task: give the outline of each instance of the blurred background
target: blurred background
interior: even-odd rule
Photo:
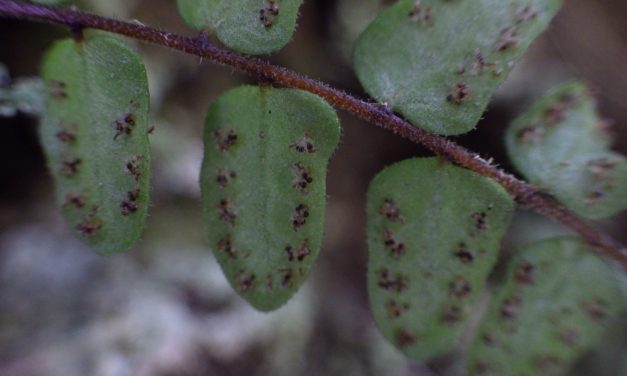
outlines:
[[[208,105],[222,92],[241,83],[254,83],[249,78],[186,55],[129,41],[142,55],[148,70],[152,102],[153,183],[151,212],[142,241],[129,253],[110,257],[97,256],[72,237],[53,203],[53,188],[37,138],[38,119],[21,113],[0,119],[0,375],[164,375],[446,375],[453,366],[454,356],[422,364],[409,362],[377,333],[369,312],[366,288],[365,193],[371,178],[386,165],[413,156],[430,155],[424,149],[340,112],[344,137],[329,166],[327,219],[323,250],[309,280],[293,300],[271,315],[255,312],[230,289],[205,242],[201,220],[198,177],[202,154],[201,128]],[[537,41],[497,93],[477,130],[454,140],[486,157],[490,156],[507,171],[514,172],[504,153],[503,136],[505,125],[554,84],[573,78],[584,79],[598,94],[600,113],[614,122],[615,150],[627,152],[627,3],[623,0],[568,0],[548,31]],[[267,59],[367,99],[351,69],[351,47],[356,36],[389,0],[307,0],[303,6],[295,39],[283,50]],[[63,27],[0,18],[0,62],[7,67],[12,79],[37,75],[41,56],[53,40],[69,35]],[[193,34],[178,17],[175,0],[82,0],[77,5],[101,15],[134,20],[179,33]],[[569,231],[529,212],[518,212],[503,246],[505,256],[532,241]],[[582,375],[618,375],[616,359],[625,351],[624,332],[616,331],[618,340],[608,338],[607,346],[577,368]],[[627,217],[625,213],[597,225],[627,245]],[[5,76],[0,85],[11,84]]]

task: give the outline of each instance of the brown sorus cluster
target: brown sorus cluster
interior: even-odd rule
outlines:
[[[317,151],[317,150],[312,141],[309,137],[305,136],[299,141],[295,143],[289,145],[289,147],[301,153],[313,153]]]
[[[71,193],[66,195],[66,199],[64,205],[64,207],[68,207],[72,206],[77,208],[81,208],[85,206],[86,202],[86,198],[85,195],[81,194],[73,194]]]
[[[99,220],[91,218],[93,219],[87,219],[77,224],[75,227],[83,236],[93,236],[102,228],[102,224]]]
[[[237,282],[237,285],[240,291],[244,292],[250,290],[254,288],[256,276],[252,273],[248,273],[242,270],[237,273],[236,272],[235,278]]]
[[[413,22],[420,22],[424,24],[432,22],[433,16],[431,8],[426,6],[422,5],[420,0],[416,0],[413,5],[408,14],[410,18]]]
[[[137,200],[139,197],[140,190],[137,188],[127,192],[126,198],[121,202],[120,206],[122,215],[126,216],[137,211],[138,207],[137,206]]]
[[[470,94],[470,90],[469,86],[465,83],[455,83],[452,87],[451,93],[447,95],[447,101],[453,103],[457,105],[461,105],[466,101]]]
[[[78,168],[82,161],[78,158],[71,158],[73,159],[64,160],[61,167],[60,174],[63,176],[69,177],[74,175],[78,172]]]
[[[49,90],[51,97],[58,100],[67,98],[66,83],[62,81],[58,80],[51,80],[48,82],[49,88]]]
[[[460,242],[457,246],[454,253],[455,255],[462,263],[467,264],[472,263],[474,260],[474,253],[473,251],[469,249],[468,245],[464,242]]]
[[[227,222],[233,225],[236,218],[236,215],[234,211],[231,206],[231,198],[224,198],[219,201],[217,206],[219,219]]]
[[[231,239],[229,235],[226,235],[226,236],[219,240],[218,244],[217,245],[219,251],[224,253],[231,259],[236,259],[237,257],[237,253],[232,244]]]
[[[292,187],[296,188],[304,194],[307,194],[308,192],[307,188],[310,183],[312,183],[313,179],[311,175],[311,167],[307,166],[300,162],[298,162],[293,165],[296,175],[296,176],[292,183]]]
[[[286,246],[285,250],[288,256],[288,261],[303,261],[310,253],[311,255],[311,250],[306,240],[297,248],[293,248],[291,245]]]
[[[264,5],[259,11],[259,19],[264,27],[267,29],[273,27],[275,17],[279,15],[279,8],[275,1],[276,0],[266,0]]]
[[[135,115],[131,113],[125,113],[123,117],[114,121],[111,125],[115,130],[115,133],[113,139],[116,140],[119,136],[124,135],[130,135],[132,132],[132,130],[136,124]]]
[[[220,130],[214,130],[212,134],[218,139],[217,147],[220,151],[224,152],[229,150],[233,146],[234,146],[238,138],[238,136],[233,128],[228,130],[228,131],[224,132]]]
[[[305,224],[309,215],[309,209],[308,205],[300,203],[295,209],[291,216],[290,220],[294,230],[297,230]]]
[[[125,167],[126,171],[130,173],[133,177],[134,180],[137,181],[140,179],[142,172],[142,168],[141,161],[143,160],[143,156],[137,155],[139,156],[134,156],[126,163]]]
[[[55,135],[57,139],[63,143],[68,144],[74,142],[76,139],[76,124],[70,124],[67,128],[63,128],[58,132]]]
[[[288,268],[282,268],[284,269],[279,269],[279,273],[281,274],[281,286],[284,287],[292,287],[294,283],[295,279],[293,270]]]
[[[518,31],[516,27],[512,26],[502,30],[498,41],[496,47],[496,51],[504,51],[513,48],[517,46],[519,42],[518,35]]]
[[[388,198],[384,200],[383,204],[379,208],[379,214],[384,215],[389,221],[395,222],[404,223],[405,219],[400,213],[400,211],[396,204],[394,200]]]
[[[397,259],[404,254],[405,254],[406,250],[405,244],[397,239],[392,231],[386,228],[383,232],[383,236],[384,244],[385,248],[389,251],[389,253],[393,258]]]
[[[409,304],[407,303],[401,303],[397,301],[393,300],[390,300],[386,305],[388,316],[388,317],[392,319],[397,318],[403,315],[409,308]]]
[[[223,169],[219,169],[216,173],[216,183],[222,188],[226,188],[232,179],[236,177],[237,176],[235,171]]]
[[[472,290],[469,282],[463,277],[458,275],[454,277],[453,281],[450,282],[449,287],[449,293],[454,296],[461,299],[468,297]]]
[[[395,343],[401,348],[413,345],[416,341],[416,337],[404,329],[397,329],[394,335],[395,339]]]
[[[524,259],[517,264],[515,272],[515,279],[518,283],[523,284],[529,285],[534,283],[534,269],[535,269],[534,265]]]
[[[407,277],[401,274],[398,274],[394,277],[392,277],[390,272],[386,267],[378,272],[378,286],[384,289],[396,292],[402,292],[406,290],[408,286],[408,281]]]
[[[504,300],[500,311],[502,317],[508,319],[512,319],[516,318],[521,307],[522,302],[519,296],[514,296]]]

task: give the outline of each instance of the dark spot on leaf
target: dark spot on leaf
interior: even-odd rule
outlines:
[[[391,257],[397,259],[401,256],[406,252],[406,248],[404,243],[397,239],[392,231],[386,228],[383,232],[384,245]]]
[[[243,292],[247,291],[254,288],[256,276],[252,273],[248,273],[243,270],[241,270],[235,274],[235,279],[239,290]]]
[[[449,287],[449,293],[454,296],[461,299],[468,297],[472,290],[470,283],[463,277],[458,275],[454,277],[453,281],[450,282]]]
[[[273,280],[273,276],[269,274],[269,275],[266,276],[266,285],[269,290],[273,290],[274,284]]]
[[[607,314],[607,310],[608,306],[606,302],[601,299],[592,299],[594,300],[589,300],[582,302],[581,306],[585,313],[592,319],[596,321],[601,321],[606,318]]]
[[[506,319],[515,319],[517,316],[520,310],[522,302],[519,296],[514,296],[504,300],[501,307],[500,312],[502,317]]]
[[[297,206],[293,212],[290,217],[290,221],[294,230],[297,231],[301,227],[306,224],[307,219],[309,216],[309,209],[308,205],[302,203]]]
[[[81,194],[73,194],[71,193],[66,195],[66,199],[64,205],[62,206],[67,207],[68,207],[72,206],[77,208],[81,208],[85,206],[86,202],[86,198],[85,195]]]
[[[466,243],[464,242],[460,242],[454,252],[454,254],[457,258],[459,260],[463,263],[465,264],[469,264],[473,262],[475,256],[473,251],[469,249]]]
[[[136,202],[139,196],[140,190],[137,188],[133,190],[128,192],[127,193],[127,197],[121,202],[120,206],[122,215],[126,216],[137,211],[138,207]]]
[[[588,204],[595,204],[599,202],[605,195],[605,192],[599,187],[594,187],[590,192],[586,193],[585,199],[585,203]]]
[[[233,246],[232,244],[230,235],[227,235],[218,241],[217,247],[218,251],[219,251],[226,254],[229,258],[234,260],[237,259],[237,252]]]
[[[57,139],[63,143],[69,144],[70,143],[74,142],[76,139],[76,124],[72,124],[65,128],[60,131],[55,135]]]
[[[406,290],[408,286],[408,279],[405,275],[398,273],[393,277],[390,272],[387,268],[383,268],[377,273],[378,277],[378,286],[384,289],[389,291],[393,291],[398,293],[402,292]]]
[[[222,188],[223,188],[227,187],[231,180],[237,176],[235,172],[231,170],[223,169],[221,169],[221,168],[217,170],[216,175],[216,183]]]
[[[460,321],[462,316],[462,311],[460,307],[456,305],[449,304],[445,304],[443,308],[441,318],[444,322],[449,323],[456,323]]]
[[[519,41],[518,36],[518,32],[516,27],[512,26],[502,30],[498,41],[496,47],[496,51],[504,51],[513,48],[517,46]]]
[[[89,218],[82,221],[75,226],[75,227],[82,235],[87,237],[95,235],[102,227],[102,222],[98,220],[93,218]]]
[[[259,11],[259,19],[264,27],[267,29],[272,27],[274,22],[275,17],[279,15],[279,8],[277,4],[276,4],[274,0],[265,0],[265,4]]]
[[[515,272],[515,279],[518,283],[523,284],[534,284],[534,271],[535,267],[529,261],[523,260],[517,264]]]
[[[522,128],[516,133],[516,137],[519,142],[529,144],[537,144],[541,142],[543,137],[545,133],[545,129],[541,127],[535,126],[530,125]]]
[[[431,8],[426,6],[422,5],[420,0],[415,0],[413,5],[408,14],[409,17],[412,22],[419,22],[423,24],[432,24],[433,16]]]
[[[298,162],[293,165],[295,174],[295,178],[292,182],[292,187],[298,189],[302,194],[308,194],[308,190],[307,188],[310,183],[312,183],[313,179],[311,175],[312,173],[310,166],[305,166],[302,162]]]
[[[119,136],[124,135],[130,135],[132,132],[132,130],[136,124],[135,115],[131,113],[125,113],[123,117],[114,121],[111,125],[114,128],[115,132],[113,139],[116,140]]]
[[[401,303],[397,301],[393,300],[390,300],[386,305],[388,316],[390,319],[394,319],[399,317],[403,315],[405,311],[409,309],[409,304],[407,303]]]
[[[220,130],[213,130],[213,134],[218,140],[217,146],[220,151],[225,152],[229,150],[237,141],[238,137],[234,129],[230,129],[224,133]]]
[[[71,158],[73,159],[68,159],[63,161],[60,173],[62,176],[69,177],[74,175],[78,172],[78,168],[81,163],[81,159],[77,158]]]
[[[452,90],[450,94],[448,94],[446,98],[448,102],[455,103],[453,104],[459,105],[463,104],[468,98],[470,94],[470,90],[469,86],[465,83],[456,83],[452,86]]]
[[[487,68],[491,68],[495,66],[495,64],[496,63],[487,61],[482,53],[478,50],[475,53],[474,59],[472,67],[473,70],[476,74],[481,75],[484,71]]]
[[[483,343],[488,346],[492,346],[496,344],[496,340],[493,334],[489,333],[485,332],[487,333],[483,333],[483,334],[481,337]]]
[[[129,159],[125,166],[126,171],[131,174],[134,180],[137,181],[139,180],[141,176],[143,171],[142,164],[144,157],[140,155],[135,155],[137,156],[133,156],[130,160]]]
[[[298,248],[294,248],[290,245],[286,246],[285,250],[288,256],[288,261],[303,261],[307,256],[311,254],[311,250],[307,241],[308,240],[304,240]]]
[[[62,81],[56,80],[50,80],[49,83],[49,91],[52,98],[59,100],[67,98],[66,85],[66,83]]]
[[[397,329],[394,334],[395,342],[398,347],[402,348],[413,345],[416,341],[416,337],[404,329]]]
[[[379,213],[384,216],[389,220],[393,222],[404,223],[405,219],[401,214],[399,209],[396,204],[394,200],[388,198],[384,200],[384,201],[379,208]]]
[[[289,147],[301,153],[313,153],[317,151],[317,150],[312,141],[306,134],[302,139],[295,143],[289,145]]]
[[[538,12],[530,5],[525,5],[527,6],[523,6],[516,10],[516,15],[518,22],[527,22],[532,20],[536,18],[538,14]]]
[[[486,212],[476,212],[472,214],[472,217],[474,224],[475,229],[479,231],[483,231],[488,229],[487,216]]]
[[[607,158],[596,158],[598,159],[593,159],[587,162],[587,166],[589,171],[598,178],[603,178],[612,170],[616,167],[616,161],[611,160]]]
[[[549,107],[544,110],[543,115],[543,120],[549,125],[557,125],[565,120],[565,116],[567,111],[576,104],[576,98],[572,95],[564,92],[556,102],[552,103]]]
[[[284,287],[288,288],[293,286],[295,278],[294,277],[294,273],[292,269],[287,268],[283,268],[278,270],[281,276],[281,286]]]
[[[578,341],[579,335],[577,330],[575,329],[564,329],[559,332],[558,335],[559,340],[566,345],[571,347],[576,345]]]
[[[218,218],[231,224],[234,224],[235,218],[236,220],[236,215],[234,211],[231,206],[231,198],[224,198],[219,201],[217,206],[218,214]]]
[[[259,131],[259,135],[258,133],[260,139],[264,139],[266,135],[264,131]]]

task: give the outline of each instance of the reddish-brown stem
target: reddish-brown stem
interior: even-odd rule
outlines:
[[[210,44],[203,35],[196,37],[188,37],[153,28],[137,22],[127,22],[103,17],[72,9],[50,7],[9,0],[0,0],[0,15],[20,19],[30,19],[68,25],[74,30],[85,28],[99,29],[191,54],[224,66],[228,66],[266,82],[287,87],[301,89],[318,95],[334,106],[423,146],[445,159],[494,180],[504,187],[520,204],[537,212],[557,220],[575,231],[601,254],[617,262],[627,272],[627,250],[606,234],[596,229],[548,196],[529,184],[506,173],[474,153],[443,137],[434,135],[412,125],[381,106],[363,101],[329,86],[282,67],[272,65],[260,59],[235,53]]]

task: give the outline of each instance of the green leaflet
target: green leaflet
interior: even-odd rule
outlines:
[[[264,54],[278,51],[289,42],[295,30],[298,10],[303,0],[177,0],[179,12],[188,25],[197,30],[210,30],[216,33],[218,39],[228,47],[239,52],[250,54]]]
[[[516,167],[531,182],[553,194],[562,202],[578,214],[585,217],[595,219],[612,216],[627,207],[627,158],[609,150],[609,140],[606,134],[606,123],[599,119],[593,99],[584,84],[571,82],[559,86],[542,98],[527,112],[514,121],[508,129],[506,135],[506,144],[509,156]]]
[[[615,326],[616,322],[625,318],[625,301],[611,270],[604,262],[592,254],[583,241],[573,237],[544,240],[533,244],[521,251],[510,266],[505,284],[496,294],[470,350],[469,374],[494,375],[566,375],[580,356],[600,345],[606,332]]]
[[[78,42],[68,39],[55,43],[45,56],[42,73],[47,89],[47,103],[41,126],[41,138],[56,185],[56,200],[69,224],[80,238],[100,253],[107,254],[126,250],[138,240],[145,222],[149,198],[150,151],[148,139],[148,120],[149,96],[145,69],[137,54],[118,40],[100,34],[88,34],[83,42]]]
[[[276,309],[287,301],[298,289],[305,279],[318,254],[321,243],[324,222],[326,165],[339,140],[339,122],[333,109],[317,96],[299,90],[244,86],[229,91],[218,98],[209,110],[204,133],[205,153],[201,176],[201,184],[205,223],[210,244],[229,281],[236,291],[256,308],[265,311]]]
[[[370,185],[367,204],[369,257],[368,286],[371,308],[376,323],[386,338],[412,359],[422,360],[444,354],[456,346],[465,328],[465,324],[480,292],[484,289],[487,277],[497,258],[500,241],[511,219],[513,208],[513,201],[504,189],[489,179],[434,158],[406,160],[388,167],[378,174]]]
[[[544,30],[559,7],[560,0],[455,0],[451,1],[435,0],[402,0],[383,11],[360,37],[356,45],[354,57],[354,65],[358,78],[368,93],[378,100],[401,114],[416,126],[438,134],[451,135],[465,133],[474,128],[486,107],[495,88],[503,81],[517,61],[536,37]]]

